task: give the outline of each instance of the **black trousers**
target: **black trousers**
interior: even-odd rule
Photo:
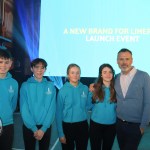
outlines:
[[[76,150],[87,150],[88,138],[88,125],[87,121],[81,121],[83,122],[71,123],[67,123],[63,122],[63,129],[66,139],[66,144],[62,144],[62,149],[65,150],[74,150],[76,146]]]
[[[3,126],[3,131],[1,135],[0,136],[0,150],[11,150],[12,148],[14,133],[14,126],[12,123],[11,125]]]
[[[116,133],[116,126],[115,124],[109,125],[100,124],[95,122],[91,120],[90,121],[90,136],[91,150],[111,150],[112,148]]]
[[[119,119],[117,119],[117,124],[116,128],[117,134],[117,138],[120,150],[137,150],[138,148],[138,146],[140,142],[142,135],[140,131],[140,123],[134,123],[123,121]]]
[[[24,125],[23,126],[23,136],[25,148],[25,150],[35,150],[36,145],[36,141],[38,141],[34,138],[34,134],[33,131],[29,129]],[[51,128],[48,128],[43,137],[39,142],[39,150],[49,150],[50,138],[51,132]],[[41,128],[41,125],[38,125],[37,127],[38,129]]]

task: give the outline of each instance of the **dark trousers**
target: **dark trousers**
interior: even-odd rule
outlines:
[[[62,144],[62,149],[65,150],[74,150],[76,146],[76,150],[87,150],[88,138],[88,125],[87,121],[81,121],[83,122],[71,123],[64,123],[63,121],[63,129],[66,139],[66,144]]]
[[[3,126],[3,131],[1,135],[0,136],[0,150],[11,150],[12,148],[14,133],[14,126],[12,123],[11,125]]]
[[[117,124],[116,128],[117,134],[117,138],[120,150],[137,150],[138,148],[138,146],[140,142],[142,135],[140,131],[140,123],[134,123],[123,121],[119,119],[117,119]]]
[[[24,125],[23,126],[23,136],[25,148],[25,150],[35,150],[36,142],[37,141],[34,137],[34,135],[33,131],[29,129]],[[39,139],[39,150],[49,150],[50,138],[51,132],[51,128],[48,128],[46,132],[45,132],[43,137],[40,141]],[[38,127],[37,125],[38,129],[42,127],[38,125]]]
[[[109,125],[100,124],[95,122],[91,120],[90,121],[90,136],[91,150],[111,150],[112,148],[116,133],[116,126],[115,124]]]

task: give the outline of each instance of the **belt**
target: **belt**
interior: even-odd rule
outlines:
[[[139,124],[141,123],[130,122],[123,119],[117,118],[117,120],[123,123],[128,124]]]

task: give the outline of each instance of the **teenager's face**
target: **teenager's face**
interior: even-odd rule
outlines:
[[[32,68],[31,69],[31,70],[33,73],[36,80],[41,81],[43,77],[45,70],[46,70],[42,63],[40,63],[36,65]]]
[[[112,71],[109,67],[105,67],[102,69],[102,72],[101,76],[103,80],[103,83],[108,85],[111,81],[113,77],[113,75]]]
[[[76,85],[77,85],[80,78],[80,69],[77,67],[72,67],[69,69],[68,78],[71,84]]]
[[[119,54],[117,60],[118,65],[121,70],[122,73],[124,74],[128,74],[130,71],[132,67],[133,66],[131,66],[133,61],[132,56],[129,52],[122,52],[120,53]]]
[[[5,77],[10,68],[12,64],[12,60],[10,59],[8,59],[0,58],[0,77],[3,77],[1,78]]]

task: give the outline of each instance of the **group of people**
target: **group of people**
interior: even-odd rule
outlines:
[[[116,134],[120,150],[137,150],[139,144],[145,129],[150,121],[150,78],[148,73],[139,70],[132,66],[133,59],[131,50],[123,48],[118,52],[117,59],[117,63],[122,72],[115,76],[115,71],[111,65],[106,63],[101,65],[99,68],[99,74],[97,80],[88,87],[80,82],[81,68],[76,64],[70,64],[67,69],[67,78],[68,80],[59,91],[56,98],[56,90],[53,84],[45,78],[43,76],[47,66],[47,62],[43,59],[39,58],[34,59],[31,63],[31,71],[33,72],[33,76],[23,83],[20,89],[20,110],[23,121],[23,136],[25,148],[27,150],[35,150],[36,141],[39,141],[39,150],[48,150],[49,148],[51,131],[51,126],[55,118],[58,131],[58,134],[63,150],[74,150],[75,148],[78,150],[87,150],[88,140],[90,137],[91,150],[111,150],[114,142]],[[9,72],[12,62],[11,54],[5,50],[0,50],[0,120],[2,125],[0,129],[0,150],[11,150],[13,141],[14,128],[13,123],[13,113],[15,110],[17,103],[18,89],[18,85],[16,80],[12,78]],[[91,111],[90,119],[90,123],[87,122],[88,111]]]
[[[47,63],[44,59],[38,58],[31,62],[31,70],[33,73],[33,77],[30,77],[27,81],[22,84],[20,91],[20,100],[19,102],[20,106],[20,110],[23,121],[23,128],[22,126],[24,143],[26,150],[34,150],[36,146],[36,141],[39,141],[39,150],[48,150],[49,148],[51,129],[51,125],[54,121],[56,109],[56,90],[53,84],[43,77],[45,71],[47,66]],[[12,78],[10,73],[8,72],[11,66],[12,62],[12,56],[8,51],[4,50],[0,50],[0,119],[2,123],[0,139],[0,150],[11,150],[12,148],[14,131],[13,118],[13,113],[15,110],[17,104],[18,90],[18,84],[16,80]]]

